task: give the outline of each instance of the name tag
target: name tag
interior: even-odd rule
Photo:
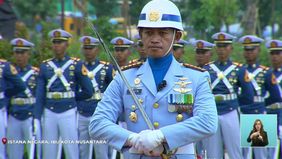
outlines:
[[[134,91],[136,95],[140,95],[142,93],[142,89],[140,88],[133,88],[132,91],[133,89],[133,93]],[[127,91],[127,95],[130,95],[130,93],[128,89]]]

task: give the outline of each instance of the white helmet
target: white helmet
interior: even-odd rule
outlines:
[[[175,4],[168,0],[153,0],[149,2],[148,2],[143,8],[140,15],[138,24],[138,28],[142,27],[147,28],[174,28],[183,31],[182,20],[179,10]]]

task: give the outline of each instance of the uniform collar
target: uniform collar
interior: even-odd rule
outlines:
[[[95,60],[91,62],[85,61],[85,65],[93,66],[94,65],[99,62],[96,58]]]
[[[31,65],[29,64],[28,64],[23,68],[22,68],[18,66],[16,66],[17,70],[20,72],[25,72],[31,69]]]
[[[249,65],[250,64],[246,64],[247,67],[250,68],[256,68],[260,65],[257,61],[257,63]]]
[[[227,61],[223,62],[218,61],[218,59],[215,63],[218,65],[223,66],[233,63],[232,62],[229,58]]]
[[[61,59],[54,58],[55,61],[58,62],[69,60],[71,58],[69,56],[65,54],[65,56]]]

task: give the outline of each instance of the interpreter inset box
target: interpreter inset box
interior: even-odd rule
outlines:
[[[240,141],[241,147],[276,147],[277,145],[277,115],[269,114],[241,114],[240,117]]]

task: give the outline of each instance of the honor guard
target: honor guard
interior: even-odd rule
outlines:
[[[211,78],[211,83],[212,91],[214,95],[217,107],[219,118],[219,126],[217,130],[216,134],[208,138],[203,141],[204,146],[207,152],[207,158],[213,158],[218,159],[223,158],[224,150],[224,145],[230,158],[242,159],[242,154],[240,146],[240,133],[239,124],[238,109],[239,105],[238,94],[238,88],[240,87],[242,91],[242,96],[241,100],[245,100],[250,102],[248,104],[252,103],[253,98],[254,94],[250,80],[246,69],[239,64],[231,61],[229,57],[232,52],[232,41],[236,38],[229,34],[223,32],[219,32],[212,36],[216,44],[217,60],[206,65],[204,68],[209,71]]]
[[[26,86],[26,90],[11,97],[9,101],[9,113],[8,122],[7,135],[8,139],[19,140],[34,140],[33,135],[34,137],[36,132],[34,128],[36,128],[38,132],[38,137],[40,137],[40,124],[39,120],[33,120],[34,115],[35,111],[34,112],[36,80],[38,73],[38,68],[30,66],[29,62],[30,55],[30,51],[34,44],[24,39],[20,38],[16,38],[10,42],[13,47],[13,55],[15,59],[16,70]],[[22,158],[24,153],[24,144],[8,144],[8,158]],[[27,152],[29,157],[34,156],[34,144],[27,144]],[[41,158],[40,153],[38,153],[38,158]],[[40,152],[39,144],[37,152]]]
[[[281,83],[282,75],[282,41],[278,40],[271,40],[266,43],[266,47],[267,47],[270,54],[271,64],[272,62],[272,68],[270,68],[269,72],[267,75],[268,80],[271,80],[271,83],[269,83],[270,88],[269,93],[269,97],[265,100],[267,112],[269,114],[275,114],[277,115],[278,125],[278,137],[280,141],[280,150],[278,149],[279,145],[276,151],[280,152],[280,157],[282,153],[281,143],[282,145],[282,81]],[[274,149],[270,149],[270,154],[268,154],[272,157],[276,154],[274,153]]]
[[[260,45],[264,40],[254,35],[247,35],[240,38],[239,41],[243,46],[244,51],[243,52],[244,57],[247,63],[242,66],[246,68],[247,72],[248,70],[248,75],[250,80],[253,87],[253,91],[255,95],[252,103],[250,104],[245,104],[250,102],[244,100],[240,100],[240,111],[244,114],[261,114],[266,113],[265,103],[264,98],[266,94],[266,90],[270,87],[266,86],[272,81],[267,81],[266,76],[267,72],[269,68],[264,66],[259,63],[258,59],[260,51]],[[253,153],[256,159],[257,158],[267,158],[267,149],[265,148],[253,148],[253,152],[250,148],[243,148],[243,157],[247,159],[250,158],[251,154]]]
[[[0,135],[2,138],[2,143],[7,142],[4,137],[6,137],[7,116],[6,107],[7,109],[7,99],[19,93],[24,91],[26,88],[25,84],[20,77],[15,67],[5,60],[4,59],[0,59]],[[0,144],[0,158],[2,159],[6,159],[5,144]]]
[[[134,59],[130,61],[129,60],[129,64],[131,64],[137,62],[145,62],[147,58],[147,55],[145,49],[144,51],[143,43],[141,39],[139,34],[138,34],[134,36],[134,39],[138,40],[137,41],[135,45],[135,47],[139,55],[139,58],[138,59]]]
[[[101,100],[103,93],[113,78],[114,73],[113,66],[107,62],[101,61],[97,59],[97,57],[99,50],[99,43],[98,39],[88,36],[84,36],[79,39],[82,44],[82,51],[85,58],[84,64],[88,72],[88,77],[91,79],[92,85],[94,89],[94,93],[92,97],[86,100],[78,101],[78,106],[79,118],[78,122],[79,134],[79,140],[90,140],[89,132],[88,127],[90,120],[91,115],[93,114],[97,106],[97,103]],[[81,159],[92,157],[91,155],[93,150],[93,145],[95,152],[95,158],[107,159],[110,158],[109,153],[109,146],[106,144],[95,144],[97,145],[89,144],[79,144],[80,156]]]
[[[173,53],[174,57],[178,62],[183,63],[184,61],[183,62],[183,57],[185,52],[184,47],[189,44],[189,42],[181,39],[180,40],[173,44]]]
[[[145,63],[140,62],[124,67],[122,72],[130,86],[126,87],[121,75],[117,74],[105,92],[103,98],[98,104],[97,108],[92,117],[89,127],[90,134],[94,139],[105,138],[111,146],[124,153],[124,159],[135,158],[167,158],[190,159],[195,158],[194,145],[193,143],[211,135],[217,130],[217,114],[214,99],[209,84],[209,73],[195,66],[188,64],[181,64],[177,62],[173,56],[172,49],[173,44],[180,39],[183,31],[181,16],[179,11],[175,4],[167,0],[154,0],[147,3],[141,12],[138,24],[138,29],[141,36],[144,47],[148,54],[148,58]],[[122,128],[115,123],[120,115],[125,116],[125,121],[127,124],[127,129]],[[131,92],[134,92],[137,97],[134,101]]]
[[[128,61],[128,57],[129,57],[131,53],[129,48],[134,44],[134,42],[126,38],[122,37],[117,37],[111,40],[111,44],[115,45],[114,46],[114,55],[120,67],[127,65]],[[116,68],[115,69],[116,71]]]
[[[215,45],[212,43],[202,40],[197,40],[192,43],[192,44],[194,48],[196,54],[195,55],[195,60],[197,64],[197,66],[202,68],[206,64],[210,62],[212,55],[212,49],[213,49]]]
[[[38,119],[40,119],[40,114],[43,113],[43,139],[49,141],[58,140],[60,136],[63,140],[72,140],[74,141],[78,139],[77,123],[76,116],[76,101],[88,99],[92,97],[93,93],[93,88],[90,80],[88,77],[88,72],[85,66],[79,59],[70,57],[65,53],[68,46],[68,41],[71,36],[68,32],[60,29],[56,29],[49,32],[52,43],[52,48],[54,53],[54,57],[43,62],[40,67],[36,92],[36,108],[39,113]],[[43,144],[43,157],[44,159],[57,157],[58,145],[56,144]],[[67,158],[71,159],[71,158],[75,159],[79,158],[78,148],[78,144],[63,144],[65,154]],[[80,92],[76,91],[80,87]]]

